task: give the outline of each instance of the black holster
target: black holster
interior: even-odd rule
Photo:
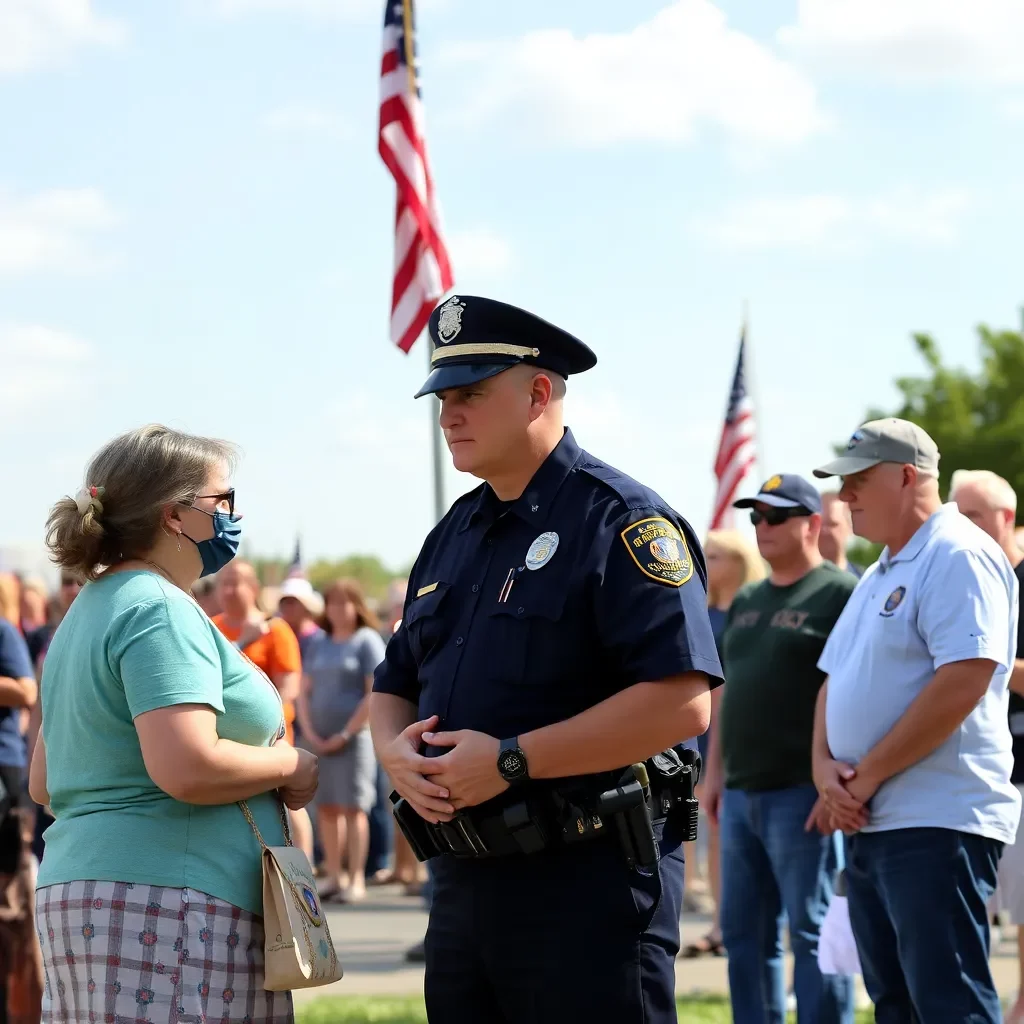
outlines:
[[[625,768],[614,786],[600,793],[597,800],[597,812],[604,819],[615,822],[620,842],[629,867],[638,866],[649,869],[657,866],[659,859],[659,850],[654,831],[650,805],[650,792],[646,767],[643,763]]]
[[[401,831],[405,837],[418,861],[424,862],[438,853],[437,849],[427,823],[395,790],[389,795],[393,806],[393,816]]]
[[[699,806],[695,794],[695,788],[699,780],[702,766],[699,753],[691,748],[678,745],[653,756],[645,763],[649,774],[655,816],[661,818],[673,818],[673,824],[680,828],[682,842],[692,842],[697,840]]]

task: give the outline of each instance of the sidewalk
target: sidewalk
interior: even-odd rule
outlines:
[[[335,986],[297,991],[294,998],[299,1002],[326,995],[374,995],[417,994],[422,992],[423,966],[405,964],[404,955],[407,948],[422,939],[428,918],[420,899],[402,896],[397,886],[371,889],[367,902],[351,907],[328,905],[328,918],[332,936],[346,975]],[[677,992],[681,994],[706,993],[727,994],[727,964],[724,957],[677,961]],[[994,949],[992,966],[1000,993],[1005,999],[1016,993],[1016,940],[1013,929],[1003,929],[1005,937]],[[685,915],[682,927],[682,944],[694,941],[707,931],[708,918],[698,915]]]

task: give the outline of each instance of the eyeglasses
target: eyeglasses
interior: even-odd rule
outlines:
[[[750,521],[755,527],[763,522],[770,526],[780,525],[792,518],[811,516],[810,511],[801,507],[785,508],[768,507],[764,512],[754,509],[750,513]]]
[[[233,516],[235,507],[235,488],[230,488],[228,491],[217,494],[197,494],[191,502],[190,507],[196,508],[195,502],[201,499],[216,499],[215,511],[226,513]],[[197,508],[198,511],[210,513],[206,509]]]

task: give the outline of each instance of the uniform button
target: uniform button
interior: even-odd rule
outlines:
[[[525,613],[525,608],[521,605],[517,610],[517,614],[521,615]]]
[[[473,593],[477,593],[480,589],[479,585],[475,584],[471,588]]]
[[[456,640],[456,644],[457,646],[461,646],[464,642],[464,638],[460,636]]]

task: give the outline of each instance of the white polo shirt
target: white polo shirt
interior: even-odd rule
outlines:
[[[998,663],[984,697],[953,735],[925,758],[884,783],[871,801],[868,832],[915,827],[943,827],[1014,843],[1022,799],[1009,780],[1013,764],[1011,739],[1008,727],[1008,676],[1015,660],[1019,586],[1009,561],[995,541],[948,503],[928,519],[894,558],[885,549],[879,561],[865,573],[834,627],[817,664],[828,676],[826,715],[828,744],[835,759],[855,765],[885,736],[942,665],[980,657]]]

